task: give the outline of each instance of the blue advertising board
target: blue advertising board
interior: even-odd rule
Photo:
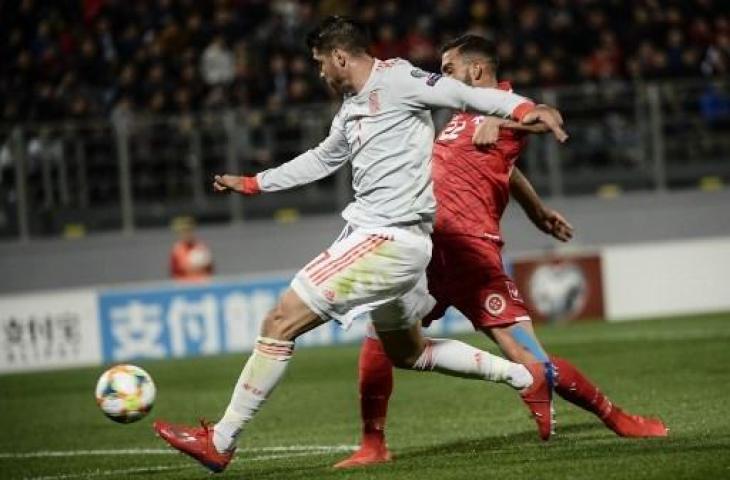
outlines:
[[[108,363],[140,358],[162,358],[217,354],[224,352],[250,350],[254,342],[261,322],[266,314],[275,304],[280,294],[289,285],[286,278],[274,278],[265,280],[232,282],[148,288],[100,291],[99,296],[99,313],[103,360]]]
[[[262,279],[244,279],[232,281],[190,285],[175,285],[171,284],[124,289],[100,290],[98,298],[102,361],[107,363],[147,358],[171,358],[248,351],[252,349],[262,321],[288,285],[290,278],[282,276]],[[297,347],[349,343],[360,340],[365,334],[367,320],[355,321],[349,330],[342,329],[334,321],[307,333],[297,340]],[[457,312],[449,311],[444,319],[433,324],[429,333],[442,335],[470,330],[471,326]]]

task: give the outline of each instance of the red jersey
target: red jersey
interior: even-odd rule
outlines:
[[[485,148],[477,148],[472,141],[473,133],[485,116],[471,113],[457,113],[439,135],[433,149],[432,172],[437,208],[434,235],[463,235],[485,237],[501,242],[500,221],[509,200],[509,179],[516,160],[527,142],[527,137],[524,132],[501,128],[497,143]],[[499,83],[499,89],[511,89],[508,83]]]

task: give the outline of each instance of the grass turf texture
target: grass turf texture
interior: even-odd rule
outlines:
[[[223,477],[258,479],[346,478],[351,479],[495,478],[500,480],[533,478],[672,479],[730,478],[730,419],[726,406],[730,391],[730,314],[613,324],[598,323],[539,329],[539,335],[550,352],[569,358],[602,387],[616,403],[633,412],[661,415],[672,429],[668,439],[631,440],[618,438],[594,417],[558,399],[558,434],[546,445],[538,440],[536,429],[516,394],[505,386],[412,372],[397,372],[388,425],[389,442],[397,460],[391,464],[351,471],[336,471],[329,467],[347,453],[265,452],[250,450],[276,446],[357,444],[359,429],[356,371],[358,345],[298,350],[284,381],[242,438],[239,453]],[[150,422],[157,417],[188,423],[203,415],[214,418],[222,412],[245,357],[231,356],[139,363],[155,377],[159,398],[151,415],[132,425],[116,425],[101,414],[93,399],[94,385],[103,368],[0,376],[1,453],[103,449],[163,448],[163,442],[153,436]],[[128,478],[189,479],[209,477],[188,458],[176,455],[80,456],[18,459],[0,455],[0,478]],[[488,339],[473,334],[465,340],[495,351]]]

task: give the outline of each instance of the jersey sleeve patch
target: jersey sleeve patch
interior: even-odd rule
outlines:
[[[441,79],[443,75],[439,73],[430,73],[418,68],[414,68],[416,69],[412,69],[410,73],[412,77],[420,79],[425,77],[426,81],[425,83],[429,86],[433,86]]]
[[[430,86],[434,86],[442,77],[442,74],[432,73],[430,74],[429,74],[426,80],[426,84]]]

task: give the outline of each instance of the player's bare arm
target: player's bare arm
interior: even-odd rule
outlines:
[[[563,215],[544,204],[532,185],[519,169],[515,167],[510,177],[510,193],[518,202],[526,214],[537,228],[546,233],[561,241],[566,242],[573,238],[574,227],[565,219]]]
[[[486,147],[495,144],[499,137],[499,132],[502,128],[525,132],[529,133],[542,134],[550,132],[550,128],[543,123],[537,123],[528,125],[510,120],[492,116],[485,117],[475,131],[472,140],[475,145],[481,147]]]
[[[508,119],[490,116],[485,118],[475,132],[473,139],[474,144],[478,146],[487,146],[496,143],[499,135],[499,129],[504,128],[531,133],[539,134],[553,132],[555,137],[561,144],[568,140],[568,135],[562,128],[562,117],[557,109],[546,105],[537,105],[532,112],[538,111],[534,120],[529,120],[529,124],[525,122],[524,117],[522,122],[518,122]]]
[[[542,123],[546,125],[560,143],[564,143],[568,138],[567,132],[563,128],[563,121],[562,116],[558,110],[547,105],[539,105],[525,114],[520,121],[523,125],[528,125]]]

